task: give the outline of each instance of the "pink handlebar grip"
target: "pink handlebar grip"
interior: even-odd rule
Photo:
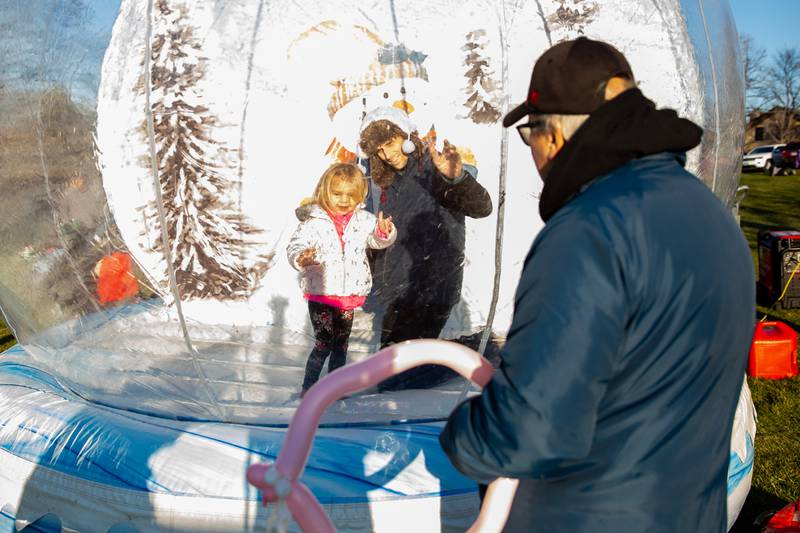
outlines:
[[[313,494],[298,480],[310,453],[313,439],[324,411],[335,401],[345,395],[361,391],[403,371],[425,364],[445,365],[483,388],[495,372],[490,363],[474,350],[453,342],[438,340],[411,340],[388,347],[361,361],[336,370],[311,387],[301,402],[291,421],[278,457],[273,465],[255,464],[247,469],[247,481],[261,490],[264,505],[285,499],[293,516],[304,532],[335,532],[334,527]],[[516,486],[516,481],[499,479],[491,484],[478,519],[469,531],[473,533],[484,533],[501,530],[508,515]]]

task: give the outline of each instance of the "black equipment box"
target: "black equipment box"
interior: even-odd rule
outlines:
[[[800,230],[787,229],[783,230],[759,230],[758,235],[758,256],[759,260],[757,290],[757,300],[760,305],[767,307],[772,306],[786,290],[784,297],[775,307],[781,309],[787,309],[800,308],[800,269],[798,265],[800,261]]]

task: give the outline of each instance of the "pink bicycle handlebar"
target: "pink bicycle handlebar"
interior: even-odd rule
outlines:
[[[494,369],[489,362],[476,352],[460,344],[439,340],[413,340],[390,346],[363,360],[338,369],[315,384],[304,397],[292,419],[278,457],[274,464],[254,464],[247,469],[248,482],[261,490],[264,504],[285,500],[294,518],[304,532],[334,533],[335,528],[314,495],[298,480],[310,453],[313,439],[324,411],[334,402],[343,396],[363,390],[399,373],[423,364],[438,364],[448,367],[483,388],[494,374]],[[468,533],[488,533],[501,530],[506,521],[517,484],[516,480],[499,478],[489,486],[479,517],[470,529]]]

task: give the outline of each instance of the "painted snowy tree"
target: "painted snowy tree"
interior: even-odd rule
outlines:
[[[555,12],[548,19],[552,30],[564,29],[582,35],[585,33],[585,27],[594,20],[599,11],[599,6],[596,1],[588,0],[557,0],[560,5]]]
[[[199,83],[204,77],[207,60],[202,54],[201,41],[195,37],[195,30],[188,22],[187,5],[166,0],[156,0],[155,5],[150,63],[151,75],[151,108],[156,151],[156,160],[168,241],[179,292],[182,298],[208,298],[222,300],[244,299],[250,295],[271,263],[272,255],[259,255],[250,260],[250,253],[256,243],[251,237],[261,231],[248,223],[236,208],[231,196],[236,189],[236,165],[230,162],[230,154],[235,152],[211,137],[219,121],[203,103],[203,95]],[[155,250],[164,253],[164,244],[157,223],[153,223]],[[158,220],[158,207],[154,201],[145,208],[147,219]],[[147,135],[146,119],[140,128]],[[143,75],[140,81],[141,90],[145,91]]]
[[[469,68],[464,75],[468,82],[464,92],[469,96],[463,105],[469,109],[467,116],[474,122],[480,124],[495,123],[501,116],[499,101],[498,85],[493,78],[494,72],[489,69],[489,60],[482,55],[487,43],[486,30],[479,29],[466,33],[466,42],[462,49],[467,52],[464,63]]]

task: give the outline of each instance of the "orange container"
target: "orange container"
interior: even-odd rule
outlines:
[[[749,356],[748,374],[753,377],[773,379],[778,379],[796,376],[798,372],[798,362],[797,358],[798,338],[797,333],[783,322],[774,321],[757,323]]]

